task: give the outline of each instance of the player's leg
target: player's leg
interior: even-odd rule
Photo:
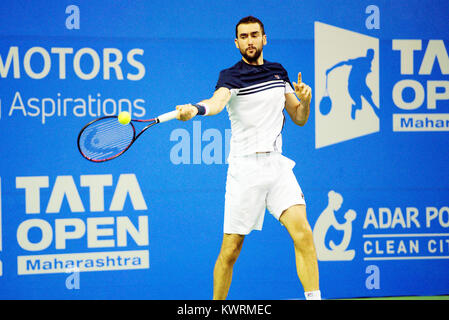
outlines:
[[[224,222],[223,227],[223,240],[221,249],[214,268],[214,299],[226,299],[232,279],[233,267],[240,253],[245,235],[249,234],[253,230],[262,230],[265,207],[266,190],[260,187],[260,178],[265,169],[263,165],[266,161],[259,160],[255,157],[243,157],[238,159],[233,159],[229,162],[229,166],[226,185]]]
[[[243,243],[244,235],[232,234],[224,234],[221,249],[215,265],[214,271],[213,292],[213,300],[222,300],[226,299],[230,286],[232,279],[233,267],[240,253]]]
[[[353,97],[351,96],[354,102],[351,107],[351,117],[354,121],[356,117],[356,114],[357,110],[361,110],[362,108],[362,101],[361,96],[355,96]]]
[[[372,98],[372,93],[370,89],[368,87],[363,95],[363,96],[367,101],[372,108],[377,117],[380,118],[379,109],[374,102]]]
[[[299,278],[303,286],[305,292],[319,291],[319,275],[317,257],[312,235],[312,230],[307,220],[306,213],[306,205],[293,205],[283,212],[280,218],[280,222],[285,226],[293,241],[295,253],[297,272]]]

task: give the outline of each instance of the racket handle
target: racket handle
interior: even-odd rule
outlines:
[[[178,110],[173,110],[175,111],[168,112],[158,116],[157,119],[159,124],[160,123],[165,122],[170,120],[175,119],[178,112]]]

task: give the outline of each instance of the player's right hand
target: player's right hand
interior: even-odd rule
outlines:
[[[186,104],[184,105],[180,105],[176,106],[176,110],[178,110],[178,115],[177,113],[176,119],[183,121],[187,121],[191,119],[197,115],[198,111],[198,109],[194,106],[190,104]]]

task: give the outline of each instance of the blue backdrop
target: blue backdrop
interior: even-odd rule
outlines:
[[[226,112],[188,122],[172,121],[149,130],[123,157],[104,164],[89,163],[79,155],[75,142],[82,125],[99,116],[130,110],[135,118],[149,118],[171,110],[177,105],[211,97],[220,71],[241,59],[233,43],[235,25],[241,17],[252,14],[264,22],[268,40],[263,57],[283,64],[293,82],[301,70],[303,81],[312,87],[314,95],[308,125],[299,128],[288,119],[283,132],[284,154],[297,162],[294,171],[306,196],[309,221],[313,229],[319,258],[321,292],[324,298],[449,294],[449,56],[448,1],[429,1],[422,11],[422,1],[324,1],[119,1],[3,1],[0,5],[0,132],[2,147],[0,166],[0,299],[209,299],[212,295],[212,272],[221,245],[229,126]],[[249,234],[235,268],[229,299],[303,299],[303,290],[296,275],[293,246],[286,230],[268,214],[262,231]],[[320,109],[322,99],[332,102],[331,110]],[[369,48],[375,53],[371,61],[367,56]]]

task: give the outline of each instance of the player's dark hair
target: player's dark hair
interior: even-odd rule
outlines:
[[[262,31],[262,35],[265,35],[263,23],[257,18],[253,16],[248,16],[243,18],[242,18],[237,24],[235,28],[235,35],[237,39],[238,37],[238,27],[240,24],[257,23],[260,25]]]

